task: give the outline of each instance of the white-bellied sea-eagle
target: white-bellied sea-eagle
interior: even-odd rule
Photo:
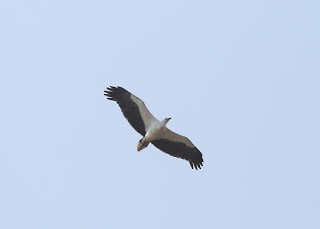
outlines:
[[[200,169],[203,164],[202,154],[187,137],[177,134],[166,127],[166,125],[171,118],[166,118],[161,122],[152,115],[145,105],[143,101],[122,87],[116,87],[110,86],[104,91],[104,95],[109,99],[117,102],[123,114],[134,129],[144,137],[138,141],[137,150],[139,151],[147,147],[150,142],[156,147],[169,155],[189,161],[191,168]]]

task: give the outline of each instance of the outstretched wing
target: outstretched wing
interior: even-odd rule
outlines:
[[[202,154],[193,144],[187,137],[178,134],[174,132],[167,128],[166,128],[162,135],[157,139],[151,142],[153,145],[162,151],[172,156],[183,159],[189,161],[191,168],[200,169],[203,165],[203,161]]]
[[[104,91],[104,95],[108,97],[106,98],[117,102],[123,114],[126,118],[132,127],[139,133],[144,136],[146,134],[146,130],[150,125],[156,119],[150,112],[145,105],[143,101],[122,87],[118,87],[110,86]]]

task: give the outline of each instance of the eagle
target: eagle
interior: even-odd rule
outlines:
[[[137,151],[140,151],[147,147],[150,143],[162,151],[174,157],[183,159],[188,161],[192,169],[200,169],[203,164],[203,159],[202,154],[198,149],[187,137],[178,134],[165,127],[171,118],[165,118],[164,120],[160,121],[154,117],[148,109],[143,101],[133,94],[121,87],[110,86],[104,91],[104,95],[110,100],[117,102],[123,114],[130,124],[137,132],[144,137],[137,142]]]

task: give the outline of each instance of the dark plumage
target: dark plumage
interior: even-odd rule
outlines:
[[[134,129],[144,137],[138,142],[137,150],[139,151],[146,147],[151,143],[160,150],[174,157],[180,158],[189,161],[191,168],[200,169],[203,164],[203,160],[201,152],[192,143],[187,137],[178,134],[165,127],[170,118],[165,119],[161,122],[152,115],[145,105],[143,101],[122,87],[116,87],[110,86],[104,91],[104,95],[109,99],[117,102],[123,114]]]

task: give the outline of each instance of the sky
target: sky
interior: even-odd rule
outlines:
[[[196,1],[169,0],[157,1],[69,1],[1,0],[0,5],[0,126],[0,229],[107,228],[170,228],[271,229],[320,228],[320,120],[320,29],[320,2],[315,0],[245,1],[228,0]],[[143,99],[150,110],[159,120],[170,116],[169,128],[190,138],[203,154],[204,164],[202,170],[192,170],[187,161],[168,156],[151,145],[140,152],[136,152],[136,145],[141,136],[130,127],[116,103],[107,100],[103,94],[105,86],[121,86]]]

